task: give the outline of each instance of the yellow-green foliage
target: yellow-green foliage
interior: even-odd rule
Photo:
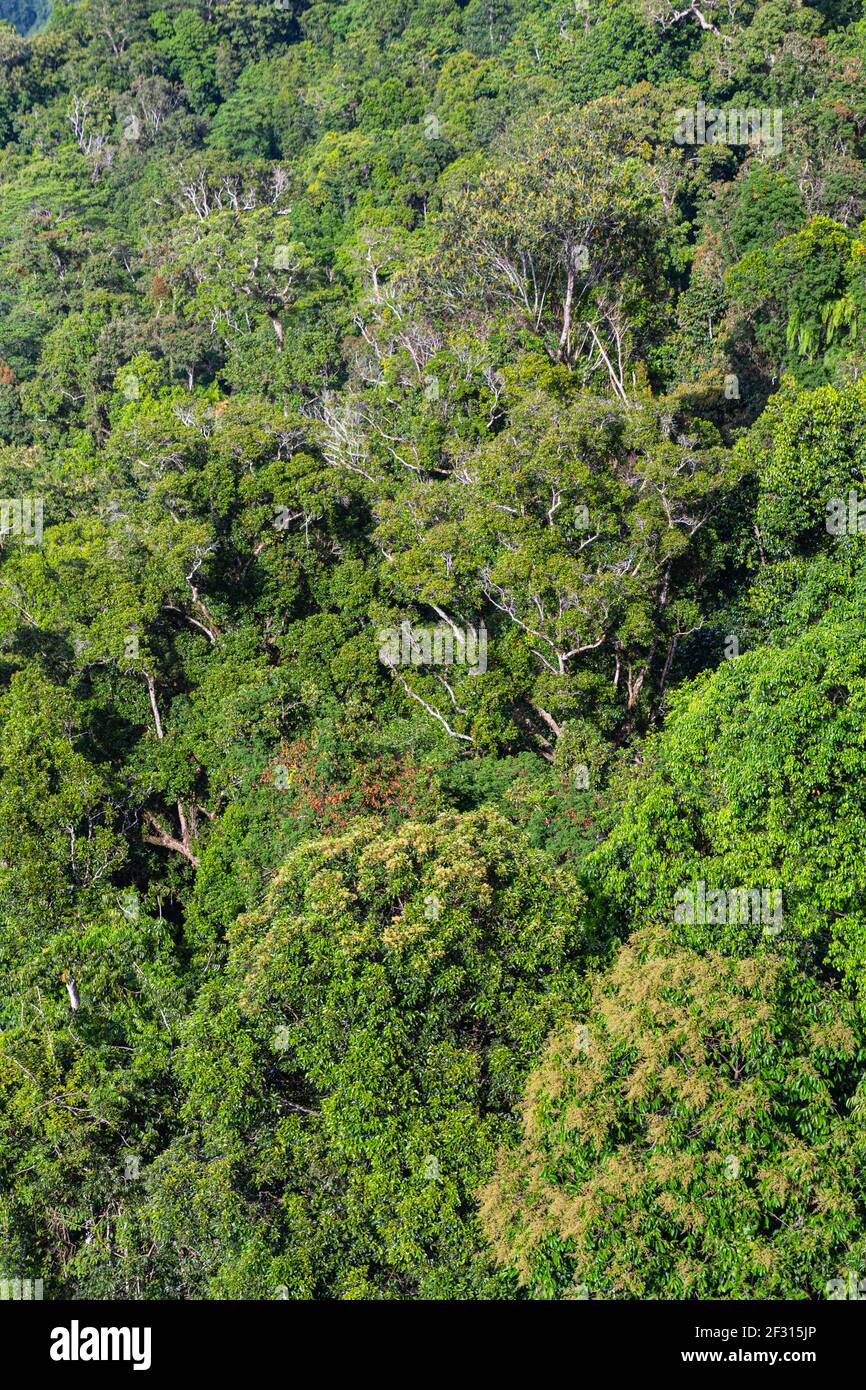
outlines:
[[[853,1010],[833,988],[806,981],[775,955],[743,959],[676,948],[659,928],[638,931],[596,985],[587,1015],[554,1032],[529,1082],[523,1106],[523,1137],[519,1150],[500,1153],[496,1175],[481,1196],[482,1218],[499,1261],[516,1266],[523,1282],[539,1295],[598,1298],[819,1297],[857,1245],[864,1217],[864,1090],[857,1080],[864,1056]]]

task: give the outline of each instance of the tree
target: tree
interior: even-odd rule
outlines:
[[[700,594],[726,532],[746,462],[725,452],[711,435],[673,435],[673,416],[663,421],[653,408],[613,409],[607,400],[578,395],[552,373],[549,391],[514,386],[507,396],[508,422],[443,481],[425,481],[379,505],[381,521],[375,537],[385,558],[384,577],[395,598],[412,601],[444,621],[475,629],[482,617],[488,630],[489,667],[511,667],[509,698],[523,710],[516,715],[550,757],[565,723],[591,703],[626,734],[635,724],[640,706],[662,698],[681,637],[701,626]],[[472,734],[472,713],[486,676],[467,678],[456,668],[451,710],[441,696],[434,703],[465,734]],[[406,685],[415,677],[398,672]]]
[[[641,301],[668,253],[664,210],[636,150],[622,147],[598,118],[540,121],[525,133],[519,149],[510,148],[501,163],[483,175],[475,188],[445,204],[442,222],[443,253],[433,263],[441,297],[443,280],[447,288],[446,306],[457,312],[462,301],[510,306],[536,335],[546,330],[551,357],[572,364],[583,356],[587,373],[597,372],[619,399],[628,400],[633,386],[630,361]]]
[[[828,218],[820,217],[795,234],[780,239],[771,248],[751,251],[727,275],[726,289],[734,311],[772,373],[777,376],[786,368],[805,385],[817,385],[827,380],[835,366],[863,350],[863,326],[866,321],[866,245]]]
[[[856,1012],[837,990],[821,985],[772,955],[737,960],[715,951],[697,953],[672,944],[663,929],[639,929],[595,987],[585,1022],[571,1022],[553,1034],[526,1088],[522,1145],[516,1152],[503,1152],[482,1200],[482,1218],[501,1263],[518,1269],[522,1280],[537,1297],[687,1299],[826,1297],[829,1283],[861,1259],[866,1195],[863,1178],[863,1041]]]
[[[598,850],[592,872],[605,878],[604,913],[615,902],[623,931],[636,919],[665,921],[688,946],[751,954],[767,940],[822,978],[831,970],[840,973],[850,991],[863,991],[866,932],[862,908],[863,880],[859,848],[866,816],[859,774],[863,757],[860,709],[866,693],[862,653],[862,617],[842,613],[803,632],[781,649],[766,648],[745,652],[677,692],[665,732],[644,749],[642,770],[608,842]],[[676,913],[683,894],[700,893],[704,894],[746,891],[767,895],[760,912]],[[762,910],[765,901],[779,905],[779,915]]]
[[[396,1297],[489,1296],[509,1287],[489,1275],[471,1195],[490,1170],[495,1144],[511,1130],[510,1110],[534,1050],[575,989],[592,944],[583,934],[572,876],[553,869],[498,815],[483,813],[451,815],[385,832],[377,820],[357,820],[344,834],[299,846],[276,875],[264,905],[233,927],[226,973],[203,987],[186,1038],[180,1071],[186,1090],[185,1121],[194,1135],[166,1159],[162,1186],[152,1191],[153,1231],[160,1243],[203,1254],[182,1256],[183,1282],[215,1296],[270,1296],[283,1284],[289,1296]],[[202,1230],[224,1231],[233,1219],[236,1234],[227,1244]],[[179,1181],[186,1195],[181,1209],[174,1188]]]
[[[212,332],[228,340],[253,334],[257,319],[264,317],[270,324],[281,352],[285,341],[285,316],[298,298],[311,262],[303,247],[291,239],[288,228],[271,208],[251,208],[210,212],[200,229],[192,223],[178,253],[171,272],[188,291],[186,310],[190,317],[208,323]]]

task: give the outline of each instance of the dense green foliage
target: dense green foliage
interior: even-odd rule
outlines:
[[[0,1105],[0,1275],[43,1278],[50,1296],[85,1298],[816,1298],[866,1264],[864,1165],[866,700],[866,17],[861,0],[673,5],[632,0],[415,0],[56,0],[53,7],[0,5]]]

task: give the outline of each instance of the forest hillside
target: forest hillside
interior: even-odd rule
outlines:
[[[54,8],[6,0],[0,53],[0,1276],[44,1281],[46,1297],[88,1299],[824,1299],[866,1271],[866,17],[862,0],[219,0],[56,0]]]

